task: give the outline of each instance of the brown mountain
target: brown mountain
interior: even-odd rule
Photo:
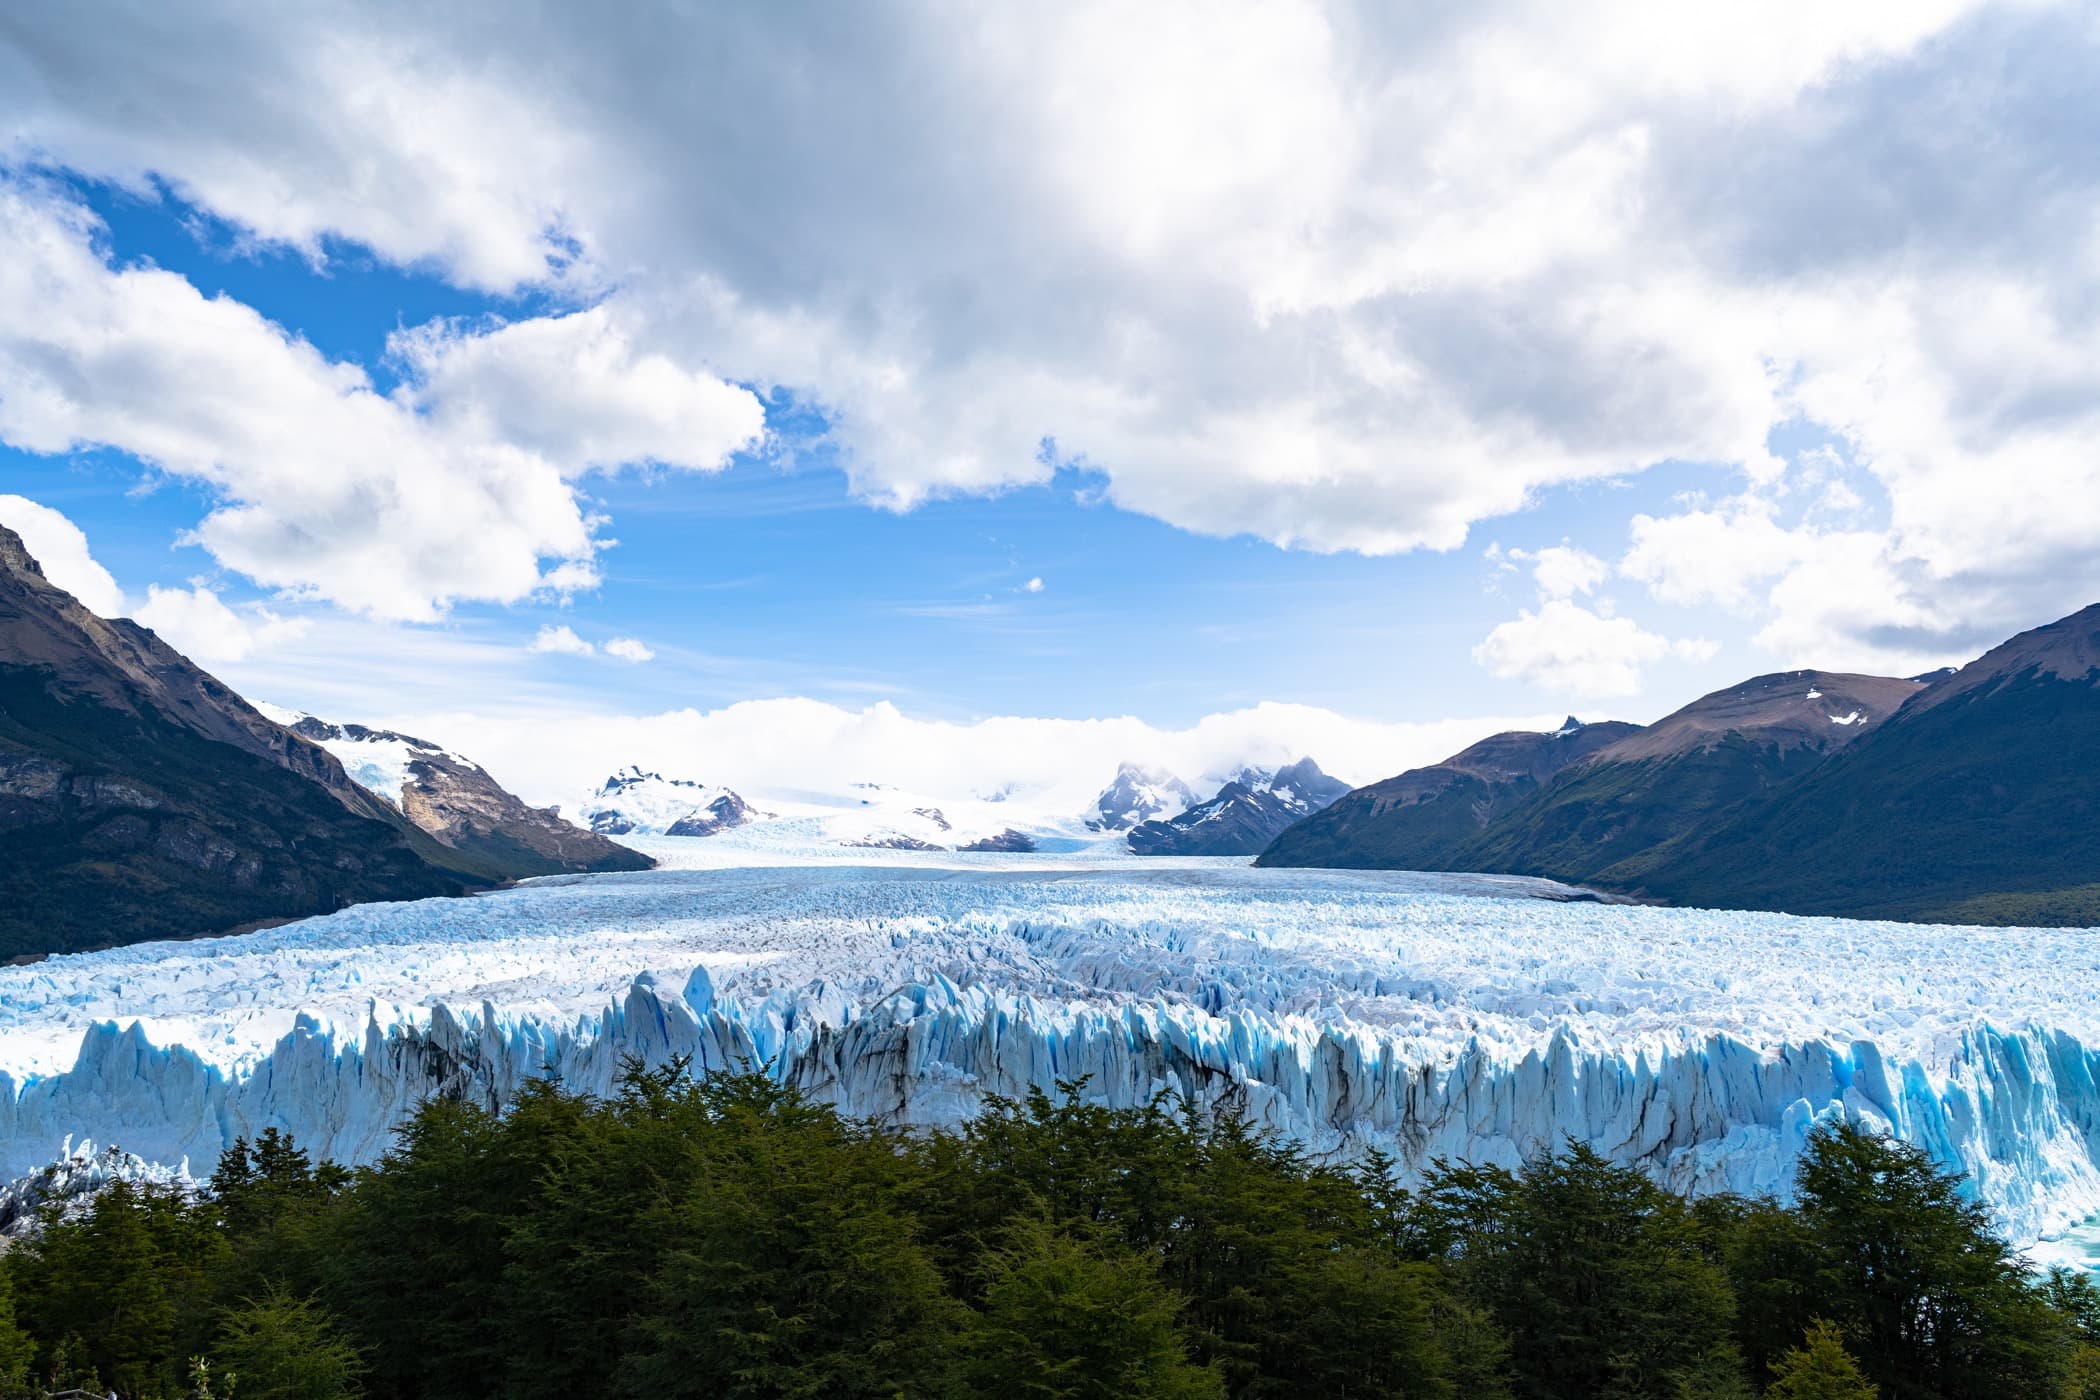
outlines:
[[[1444,762],[1361,790],[1277,838],[1260,863],[1462,870],[1540,875],[1622,889],[1644,890],[1648,874],[1704,824],[1781,787],[1881,725],[1924,686],[1916,681],[1815,671],[1760,676],[1701,698],[1650,726],[1570,724],[1555,734],[1500,734]]]
[[[2100,604],[2020,635],[1917,693],[1894,716],[1797,781],[1700,832],[1643,877],[1648,892],[1680,902],[1809,912],[1996,923],[2100,925],[2100,664]]]
[[[361,771],[361,754],[385,754],[389,770],[398,764],[398,794],[378,792],[421,830],[447,848],[519,876],[650,869],[655,864],[650,858],[564,820],[557,809],[533,808],[504,788],[483,767],[430,741],[355,724],[334,724],[306,714],[289,724],[290,731],[329,750],[354,772]]]
[[[49,582],[15,533],[0,527],[0,958],[211,932],[321,912],[359,901],[458,893],[503,877],[441,847],[352,780],[333,756],[268,719],[135,622],[99,618]]]
[[[1470,868],[1532,874],[1628,889],[1643,889],[1650,871],[1667,862],[1675,845],[1693,831],[1743,803],[1757,800],[1825,761],[1884,722],[1924,686],[1909,680],[1818,671],[1796,671],[1762,676],[1705,696],[1564,770],[1540,792],[1512,810],[1459,853]]]

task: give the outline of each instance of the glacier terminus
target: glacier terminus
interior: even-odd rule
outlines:
[[[360,1163],[386,1151],[392,1129],[425,1095],[448,1092],[498,1110],[536,1075],[609,1092],[626,1060],[690,1056],[696,1068],[756,1066],[856,1115],[909,1126],[957,1122],[992,1096],[1084,1079],[1086,1095],[1123,1105],[1165,1093],[1232,1108],[1326,1156],[1382,1148],[1413,1172],[1439,1158],[1508,1164],[1571,1137],[1687,1191],[1787,1192],[1793,1159],[1816,1120],[1841,1114],[1896,1133],[1962,1172],[2017,1242],[2056,1239],[2100,1210],[2100,931],[1945,927],[1601,903],[1549,882],[1506,877],[1254,869],[1235,859],[1136,860],[1099,848],[1025,857],[838,848],[774,823],[703,839],[649,838],[658,871],[545,878],[477,898],[370,904],[242,936],[135,946],[0,968],[0,1174],[18,1178],[88,1141],[202,1175],[231,1141],[275,1125],[319,1155]]]

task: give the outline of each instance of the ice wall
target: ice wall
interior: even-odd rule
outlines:
[[[654,1063],[686,1053],[700,1069],[754,1064],[854,1114],[913,1126],[956,1122],[991,1095],[1087,1076],[1089,1093],[1116,1104],[1136,1104],[1163,1090],[1241,1107],[1257,1122],[1336,1156],[1379,1145],[1414,1170],[1439,1157],[1511,1164],[1539,1147],[1571,1136],[1687,1190],[1786,1191],[1793,1158],[1816,1118],[1842,1113],[1891,1130],[1967,1173],[2013,1237],[2029,1242],[2100,1211],[2100,1054],[2074,1035],[2035,1024],[1994,1027],[1980,1020],[1892,1052],[1875,1040],[1790,1039],[1758,1049],[1722,1029],[1626,1040],[1570,1018],[1519,1051],[1507,1036],[1428,1040],[1340,1017],[1265,1013],[1219,986],[1214,994],[1105,1002],[960,985],[939,973],[863,1001],[819,980],[759,997],[722,994],[703,966],[683,981],[644,973],[593,1017],[437,1004],[422,1012],[371,1011],[360,1026],[301,1014],[267,1052],[230,1067],[111,1019],[89,1025],[70,1069],[0,1079],[0,1172],[16,1176],[44,1165],[65,1137],[86,1132],[155,1163],[188,1160],[202,1173],[231,1139],[277,1125],[320,1155],[365,1162],[386,1150],[392,1128],[426,1095],[446,1092],[496,1109],[550,1067],[575,1089],[610,1091],[624,1055]]]

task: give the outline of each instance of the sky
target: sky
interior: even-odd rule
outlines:
[[[786,741],[860,717],[863,744],[931,751],[967,732],[1054,751],[1077,721],[1132,719],[1146,735],[1230,734],[1186,763],[1308,748],[1352,780],[1448,751],[1453,737],[1574,714],[1647,720],[1740,677],[1803,666],[1907,674],[1958,661],[2100,596],[2100,8],[2043,4],[1399,6],[1250,2],[1143,6],[874,4],[824,14],[765,4],[591,15],[569,6],[45,6],[0,16],[0,515],[90,607],[140,619],[251,696],[336,717],[419,724],[459,747],[499,730],[518,755],[638,740],[634,721],[767,703]],[[727,723],[676,752],[701,766],[752,731]]]

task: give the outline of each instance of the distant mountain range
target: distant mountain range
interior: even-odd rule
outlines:
[[[1125,762],[1097,799],[1093,813],[1085,823],[1090,830],[1108,832],[1127,831],[1148,821],[1176,816],[1198,803],[1196,793],[1178,777]]]
[[[709,836],[765,817],[731,789],[710,786],[688,779],[669,778],[632,764],[607,778],[580,813],[593,831],[605,835],[650,834],[700,837]]]
[[[1258,864],[1478,871],[1541,875],[1674,903],[1872,917],[2000,923],[2100,923],[2100,796],[2093,777],[2100,754],[2100,605],[2013,639],[1960,670],[1910,680],[1809,671],[1762,676],[1704,697],[1649,727],[1570,724],[1553,735],[1500,734],[1442,763],[1359,789],[1284,831],[1260,856]]]
[[[1130,830],[1127,839],[1130,850],[1138,855],[1237,856],[1258,854],[1292,824],[1319,811],[1350,791],[1348,784],[1325,774],[1311,758],[1274,770],[1247,768],[1225,783],[1215,795],[1172,816],[1141,822]]]
[[[457,894],[531,873],[515,852],[448,844],[353,779],[326,748],[276,723],[136,623],[100,618],[47,580],[16,534],[0,527],[0,959],[213,932],[329,911],[354,902]]]

